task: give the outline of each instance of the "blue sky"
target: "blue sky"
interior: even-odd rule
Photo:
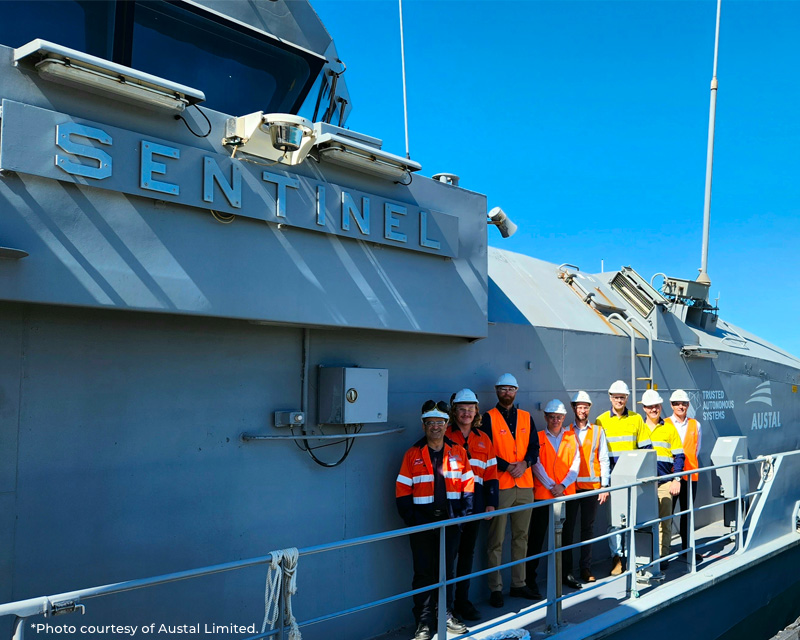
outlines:
[[[695,279],[700,262],[710,80],[713,59],[715,0],[638,1],[404,0],[404,13],[411,158],[422,163],[424,176],[443,171],[459,174],[462,186],[488,195],[488,207],[501,206],[520,227],[509,241],[490,228],[490,244],[559,264],[569,262],[590,273],[630,265],[648,280],[656,272]],[[720,316],[794,354],[800,355],[799,311],[800,165],[800,2],[723,0],[709,266],[712,298],[719,296]],[[333,37],[344,63],[354,107],[348,127],[384,139],[384,149],[403,155],[404,145],[398,6],[396,0],[317,0],[312,3]]]

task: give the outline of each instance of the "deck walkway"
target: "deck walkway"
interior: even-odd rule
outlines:
[[[627,580],[623,577],[615,579],[608,576],[611,567],[610,558],[595,564],[593,571],[598,578],[597,582],[578,590],[564,586],[563,595],[568,597],[563,602],[563,625],[555,634],[546,632],[545,623],[546,611],[545,600],[534,603],[523,599],[510,597],[505,593],[505,607],[493,608],[488,603],[488,591],[484,591],[485,598],[472,600],[483,616],[482,620],[471,624],[468,636],[477,640],[496,634],[502,629],[525,628],[530,632],[532,640],[539,640],[545,638],[556,640],[563,635],[570,635],[569,630],[630,600],[626,590]],[[652,581],[650,585],[639,583],[639,603],[661,585],[679,580],[690,573],[686,558],[683,556],[677,560],[673,560],[663,575],[663,581]],[[734,550],[734,543],[727,538],[722,542],[697,550],[703,559],[697,564],[698,572],[729,556]],[[699,547],[707,542],[723,536],[729,530],[719,521],[696,530],[696,543]],[[405,640],[413,638],[415,629],[410,626],[379,636],[373,640]],[[680,548],[680,539],[676,534],[672,541],[673,553]],[[473,593],[480,593],[478,585],[484,582],[482,578],[476,578],[472,588]],[[540,592],[546,593],[546,586],[543,575],[539,583]],[[509,621],[515,614],[523,614],[518,619]],[[455,640],[456,636],[447,635],[450,639]]]

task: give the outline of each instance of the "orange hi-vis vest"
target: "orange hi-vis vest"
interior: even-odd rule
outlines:
[[[428,446],[424,443],[419,443],[406,452],[396,482],[396,498],[411,496],[415,507],[434,503],[434,489],[435,477]],[[455,517],[460,516],[459,502],[464,494],[472,494],[474,490],[474,476],[465,450],[460,445],[444,443],[443,470],[447,498],[451,503]]]
[[[495,451],[491,440],[485,433],[472,429],[468,435],[471,445],[465,439],[460,429],[456,426],[450,426],[446,433],[446,437],[462,447],[467,451],[474,476],[475,484],[483,485],[484,481],[497,480],[497,473]]]
[[[512,438],[511,431],[502,415],[497,408],[493,407],[488,413],[491,417],[492,435],[496,456],[510,463],[519,462],[523,460],[528,448],[531,429],[531,421],[530,414],[526,411],[518,409],[517,414],[516,437]],[[502,472],[498,471],[499,488],[502,490],[512,488],[516,486],[522,488],[533,488],[533,474],[529,467],[519,478],[515,478],[507,471]]]
[[[556,484],[560,484],[568,474],[575,457],[578,453],[578,441],[574,433],[570,430],[564,430],[563,436],[560,443],[558,452],[555,451],[544,430],[538,433],[540,446],[539,453],[539,462],[543,467],[549,478],[553,480]],[[534,500],[546,500],[554,498],[553,494],[540,482],[538,478],[534,477]],[[573,495],[576,491],[575,482],[565,488],[564,495]]]
[[[579,444],[581,460],[579,474],[577,480],[577,488],[584,490],[592,490],[601,488],[601,469],[599,457],[600,426],[589,423],[587,427],[588,431],[582,445],[577,435],[578,430],[574,423],[568,426],[566,430],[575,434],[576,442]]]
[[[697,445],[698,445],[698,436],[697,421],[690,418],[688,420],[685,438],[683,442],[683,450],[685,458],[684,467],[684,471],[694,470],[699,468]],[[696,473],[690,476],[690,480],[697,481],[700,475]],[[670,418],[666,418],[665,423],[673,424]]]

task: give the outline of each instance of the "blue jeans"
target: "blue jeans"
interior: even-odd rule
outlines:
[[[623,537],[622,533],[618,533],[615,535],[608,538],[609,546],[612,556],[623,556],[623,547],[622,543]],[[613,531],[622,531],[622,527],[609,526],[606,533],[610,533]]]

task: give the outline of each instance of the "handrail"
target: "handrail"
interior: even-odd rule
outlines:
[[[653,383],[653,341],[651,328],[642,321],[632,316],[624,317],[615,312],[607,316],[608,320],[616,319],[631,328],[630,336],[631,338],[631,382],[632,410],[636,411],[637,398],[636,387],[636,350],[635,346],[636,338],[634,323],[638,324],[644,337],[647,341],[648,346],[649,370],[649,380]]]
[[[607,316],[608,320],[617,319],[622,323],[623,327],[627,327],[630,328],[629,336],[631,340],[631,382],[632,404],[632,410],[636,410],[636,379],[635,340],[636,338],[634,329],[620,314],[613,312]],[[628,333],[627,328],[624,332]]]
[[[627,483],[519,506],[422,525],[307,547],[299,550],[300,557],[402,537],[425,531],[439,530],[441,543],[440,567],[444,560],[444,532],[446,527],[536,508],[552,508],[556,504],[598,495],[610,491],[624,491],[628,492],[627,526],[622,530],[629,540],[629,556],[635,559],[635,531],[662,521],[676,518],[685,512],[680,512],[644,523],[637,523],[631,508],[631,491],[638,486],[696,473],[707,473],[722,469],[762,463],[762,458],[735,461],[662,476],[648,477],[635,482]],[[254,566],[271,562],[272,554],[146,578],[121,582],[7,603],[0,604],[0,617],[13,614],[19,620],[41,614],[51,615],[55,606],[68,600],[75,604],[80,601]],[[441,571],[438,583],[301,622],[300,626],[307,626],[394,601],[435,588],[441,590],[441,597],[445,598],[444,591],[448,585],[522,563],[535,558],[542,558],[607,539],[616,533],[612,532],[566,546],[549,549],[523,559],[474,572],[468,576],[444,579],[445,572]],[[735,501],[737,505],[735,554],[744,550],[743,498],[739,484],[740,474],[735,473],[736,490],[733,497],[694,509],[692,492],[688,491],[689,507],[686,511],[690,518],[688,549],[648,563],[646,568],[660,561],[688,553],[692,572],[696,571],[695,557],[694,512]],[[527,614],[533,609],[548,607],[548,620],[560,602],[577,594],[573,593],[550,599],[533,608],[529,607],[514,616],[504,616],[489,628]],[[619,576],[582,589],[582,593],[618,579],[626,579],[631,593],[634,597],[639,594],[635,587],[636,573],[642,568],[633,563]],[[283,638],[283,627],[254,637],[249,640],[277,634]],[[783,458],[800,454],[800,450],[773,454],[774,458]],[[701,548],[709,546],[729,537],[731,532],[715,540],[701,544]],[[440,637],[446,637],[443,617],[439,622]],[[561,578],[548,571],[548,581]],[[749,495],[764,493],[766,485]]]

